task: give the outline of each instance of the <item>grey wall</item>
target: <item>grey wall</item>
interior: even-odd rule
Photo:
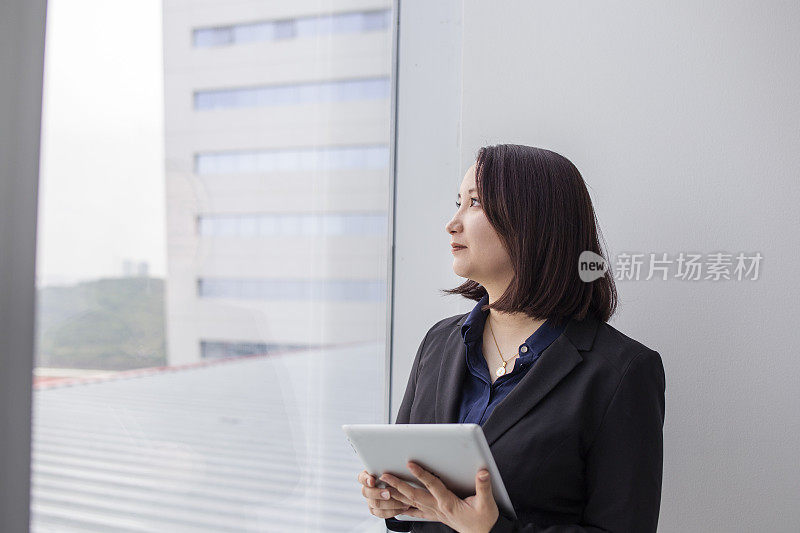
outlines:
[[[759,252],[764,256],[758,280],[720,281],[643,280],[618,282],[622,305],[611,325],[661,352],[667,376],[664,479],[660,531],[797,531],[800,469],[795,447],[800,439],[798,337],[798,216],[800,156],[800,37],[800,4],[785,2],[551,2],[466,0],[435,5],[409,0],[401,2],[398,113],[398,203],[394,364],[392,413],[396,413],[416,346],[432,322],[473,306],[439,298],[433,291],[453,275],[443,225],[452,212],[452,196],[479,146],[503,141],[550,148],[572,159],[587,181],[610,253],[670,253]]]
[[[454,287],[464,281],[451,271],[452,255],[445,225],[453,213],[455,195],[466,168],[462,168],[460,119],[461,107],[461,0],[439,0],[435,2],[400,0],[399,5],[399,21],[397,55],[396,163],[394,222],[394,259],[390,420],[394,421],[405,389],[413,358],[428,328],[442,318],[468,310],[471,306],[453,297],[441,297],[437,290]]]
[[[0,5],[0,126],[0,532],[27,532],[29,519],[31,386],[33,359],[35,280],[36,224],[45,16],[45,1],[5,0]]]

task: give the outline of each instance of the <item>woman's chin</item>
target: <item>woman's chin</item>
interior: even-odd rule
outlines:
[[[465,265],[460,264],[458,260],[454,260],[453,267],[453,271],[457,276],[465,278],[469,278],[469,270],[463,266]]]

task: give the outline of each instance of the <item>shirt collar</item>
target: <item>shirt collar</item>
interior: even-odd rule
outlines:
[[[522,344],[518,347],[520,356],[530,356],[537,355],[550,345],[555,339],[559,337],[566,327],[566,323],[556,327],[553,325],[553,321],[548,319]],[[474,307],[465,320],[461,327],[461,334],[464,340],[465,344],[472,344],[482,339],[485,321],[490,311],[481,311],[481,307],[488,303],[489,298],[487,293]]]

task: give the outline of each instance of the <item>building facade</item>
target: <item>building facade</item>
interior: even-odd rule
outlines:
[[[390,162],[392,70],[392,2],[377,0],[242,2],[165,0],[163,9],[165,80],[165,160],[168,266],[166,304],[168,362],[174,364],[280,350],[385,339],[390,205],[392,188]]]

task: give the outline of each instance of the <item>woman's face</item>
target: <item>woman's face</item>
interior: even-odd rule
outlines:
[[[475,173],[474,163],[467,171],[461,183],[457,199],[459,205],[453,217],[446,225],[446,230],[450,235],[450,242],[466,246],[466,248],[452,250],[454,256],[453,269],[457,275],[479,283],[488,289],[491,286],[505,286],[513,276],[513,270],[510,258],[499,237],[487,219],[477,196]]]

